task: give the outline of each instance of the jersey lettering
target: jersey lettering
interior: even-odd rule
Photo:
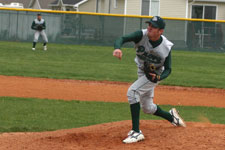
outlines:
[[[161,62],[161,58],[145,51],[145,47],[143,46],[139,46],[136,52],[136,54],[140,59],[149,63],[150,64],[160,64]]]

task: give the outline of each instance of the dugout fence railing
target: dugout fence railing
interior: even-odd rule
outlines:
[[[108,46],[113,46],[115,39],[122,35],[130,33],[147,27],[145,21],[149,20],[151,16],[120,15],[112,14],[105,14],[81,12],[61,11],[44,10],[24,9],[0,8],[0,40],[5,41],[24,41],[31,42],[33,39],[33,32],[31,28],[32,21],[36,18],[36,14],[40,12],[46,21],[47,28],[46,30],[50,43],[75,44],[95,45]],[[166,23],[166,28],[164,34],[166,37],[174,43],[173,49],[180,50],[207,51],[218,52],[225,52],[225,20],[214,20],[196,19],[174,18],[163,17]],[[127,47],[131,47],[134,44],[126,44]]]

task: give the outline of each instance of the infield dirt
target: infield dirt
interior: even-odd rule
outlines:
[[[225,146],[225,125],[212,124],[205,118],[199,118],[205,123],[197,123],[187,122],[187,128],[174,127],[166,121],[158,121],[142,120],[140,125],[141,129],[145,136],[146,140],[132,144],[123,144],[122,141],[131,127],[131,121],[125,121],[102,124],[79,128],[46,132],[9,133],[4,133],[0,134],[0,150],[84,150],[140,150],[182,150],[223,150]],[[38,78],[7,76],[0,76],[0,96],[26,97],[71,100],[101,101],[110,102],[127,102],[126,97],[126,92],[131,83],[108,82],[108,81],[101,82],[89,81],[62,80]],[[157,86],[155,94],[155,102],[158,104],[185,105],[192,106],[204,106],[225,107],[225,90],[221,89],[195,88],[161,86]]]
[[[9,76],[0,76],[0,96],[24,97],[41,98],[53,99],[72,100],[98,101],[113,102],[127,102],[126,92],[131,83],[112,82],[106,81],[89,81],[69,80],[38,78],[25,77]],[[225,107],[225,89],[196,88],[185,87],[169,86],[160,86],[160,85],[155,88],[155,93],[154,102],[158,104],[182,105],[185,106],[200,106]]]

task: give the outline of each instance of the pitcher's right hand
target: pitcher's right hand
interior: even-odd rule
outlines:
[[[123,55],[121,50],[119,49],[115,49],[113,52],[113,56],[116,57],[121,60],[122,59],[122,55]]]

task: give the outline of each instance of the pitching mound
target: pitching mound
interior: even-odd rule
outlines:
[[[116,150],[122,150],[120,149],[129,150],[157,150],[161,149],[186,150],[194,150],[198,149],[211,150],[220,150],[224,149],[225,145],[225,125],[219,125],[207,123],[187,123],[188,128],[182,128],[174,127],[166,121],[141,121],[141,129],[147,139],[138,143],[130,144],[123,144],[122,141],[125,137],[130,128],[130,121],[122,121],[120,122],[109,123],[79,128],[66,130],[62,130],[49,132],[25,133],[6,133],[0,134],[0,150],[22,150],[26,149],[33,150],[75,150],[109,150],[107,149]]]

